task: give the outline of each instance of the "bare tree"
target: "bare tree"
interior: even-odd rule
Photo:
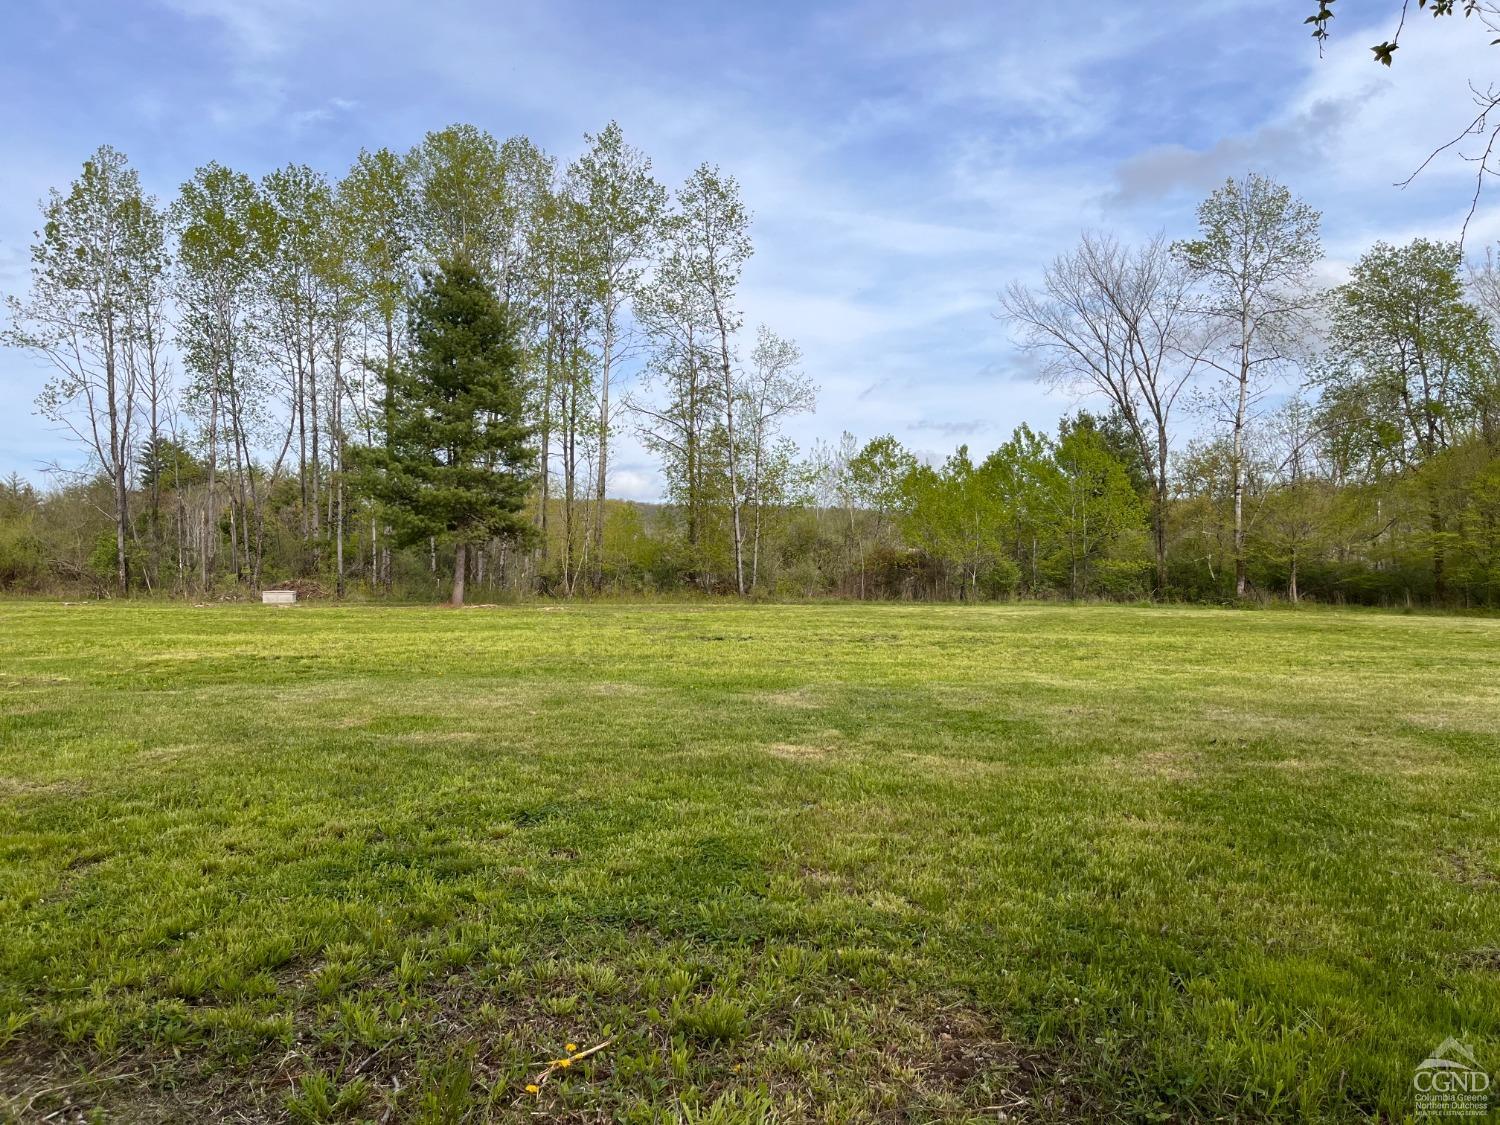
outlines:
[[[1202,347],[1190,292],[1191,282],[1161,234],[1132,251],[1110,236],[1086,234],[1075,251],[1058,257],[1045,269],[1040,286],[1035,289],[1013,282],[1001,297],[1001,315],[1020,330],[1022,345],[1043,359],[1043,377],[1054,386],[1082,389],[1103,395],[1120,413],[1134,437],[1150,476],[1157,588],[1160,593],[1167,585],[1167,535],[1168,465],[1172,413],[1195,370]]]
[[[1477,209],[1488,178],[1500,171],[1494,162],[1500,137],[1500,85],[1469,80],[1468,89],[1476,111],[1455,136],[1435,148],[1407,178],[1395,186],[1406,188],[1440,157],[1453,153],[1475,166],[1473,192],[1458,240],[1461,246]],[[1500,6],[1487,0],[1416,0],[1416,9],[1439,19],[1460,14],[1466,19],[1476,17],[1483,34],[1491,36],[1491,46],[1500,44]],[[1371,46],[1374,61],[1387,67],[1392,66],[1409,18],[1414,13],[1411,0],[1400,0],[1395,31],[1391,38]],[[1334,17],[1333,0],[1317,0],[1318,8],[1302,22],[1313,26],[1312,36],[1318,41],[1320,54],[1331,35],[1330,24]],[[1462,147],[1471,137],[1480,142],[1471,152],[1464,152]]]

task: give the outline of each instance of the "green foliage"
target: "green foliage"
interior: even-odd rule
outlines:
[[[363,468],[362,485],[386,508],[404,544],[439,537],[448,542],[477,543],[493,537],[524,539],[530,528],[521,515],[535,473],[530,427],[522,420],[523,389],[520,355],[508,316],[472,267],[454,261],[427,276],[409,311],[411,345],[406,364],[394,374],[393,389],[396,411],[386,447],[359,449],[355,463]]]
[[[909,542],[957,573],[968,597],[1008,595],[1024,587],[1035,593],[1059,583],[1073,598],[1089,595],[1098,565],[1117,547],[1130,544],[1138,551],[1148,511],[1125,466],[1112,452],[1108,438],[1088,420],[1071,423],[1058,443],[1023,426],[979,466],[974,465],[963,447],[938,470],[914,465],[907,472],[902,489],[903,531]],[[881,451],[887,463],[900,463],[886,450]]]
[[[1419,239],[1402,248],[1379,243],[1356,264],[1347,283],[1335,290],[1328,353],[1316,380],[1323,390],[1324,415],[1340,456],[1372,476],[1423,492],[1427,527],[1415,534],[1430,556],[1435,596],[1444,597],[1448,586],[1446,559],[1452,545],[1452,502],[1441,486],[1446,454],[1488,424],[1500,363],[1490,325],[1468,298],[1461,273],[1462,255],[1458,245]]]
[[[1284,187],[1254,173],[1226,181],[1199,206],[1196,237],[1129,248],[1101,233],[1050,266],[1040,290],[1011,286],[1002,302],[1051,380],[1093,392],[1106,409],[1063,417],[1054,436],[1024,427],[987,456],[965,449],[926,467],[891,436],[798,450],[782,422],[815,406],[797,345],[762,325],[749,346],[735,290],[752,251],[749,210],[733,175],[701,163],[671,197],[612,121],[565,170],[528,140],[458,124],[428,134],[411,152],[363,151],[341,181],[294,163],[256,180],[214,162],[197,169],[165,216],[117,150],[99,148],[76,181],[44,202],[29,300],[13,299],[5,341],[45,353],[60,372],[39,401],[86,445],[87,473],[0,517],[0,582],[13,589],[103,592],[108,535],[114,534],[113,586],[186,596],[242,597],[283,578],[357,597],[432,598],[442,572],[471,579],[492,598],[658,593],[918,599],[1138,595],[1142,553],[1157,557],[1156,597],[1221,598],[1232,592],[1342,601],[1496,604],[1494,464],[1500,444],[1500,360],[1493,336],[1500,286],[1493,268],[1464,277],[1457,247],[1428,241],[1374,248],[1322,303],[1331,331],[1310,383],[1321,395],[1290,441],[1260,400],[1306,353],[1319,216]],[[659,463],[663,504],[628,504],[608,497],[614,439],[628,419]],[[1176,421],[1188,401],[1223,418],[1226,428],[1185,443]],[[178,394],[163,384],[168,289],[183,380]],[[118,434],[106,422],[110,361],[125,380]]]
[[[1053,472],[1046,482],[1051,519],[1043,523],[1043,531],[1060,541],[1067,568],[1069,590],[1073,597],[1088,596],[1095,568],[1111,548],[1127,536],[1143,530],[1148,513],[1125,468],[1111,451],[1104,437],[1095,430],[1076,427],[1063,438],[1052,453]],[[1116,572],[1110,585],[1117,586],[1123,575]]]
[[[47,561],[42,542],[23,521],[15,519],[0,520],[0,589],[13,592],[34,591],[42,585],[46,575]]]
[[[137,458],[137,468],[140,488],[148,491],[154,487],[168,489],[187,487],[203,483],[207,475],[207,467],[189,448],[169,438],[159,437],[144,442]]]
[[[1328,353],[1316,379],[1347,453],[1377,473],[1405,471],[1445,448],[1478,419],[1481,405],[1488,401],[1496,367],[1495,345],[1485,318],[1468,300],[1462,275],[1462,251],[1457,244],[1418,239],[1401,248],[1380,242],[1357,262],[1348,281],[1333,292]]]
[[[1483,0],[1416,0],[1418,9],[1428,11],[1435,19],[1460,13],[1466,18],[1486,11]],[[1370,47],[1376,62],[1387,67],[1392,66],[1411,0],[1401,0],[1399,9],[1395,9],[1399,19],[1395,36]],[[1330,24],[1335,16],[1333,5],[1336,0],[1318,0],[1318,8],[1302,22],[1312,27],[1312,35],[1322,46],[1331,36]],[[1485,19],[1486,26],[1493,29],[1493,22]],[[1500,44],[1500,39],[1492,40],[1492,45]]]

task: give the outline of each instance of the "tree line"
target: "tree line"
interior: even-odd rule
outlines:
[[[784,419],[814,406],[796,346],[762,325],[748,343],[736,291],[751,248],[750,217],[734,178],[705,163],[673,192],[654,178],[650,161],[611,122],[565,167],[523,137],[503,141],[465,124],[430,133],[411,152],[363,151],[341,180],[295,164],[257,179],[214,162],[199,169],[166,207],[145,193],[124,155],[106,145],[88,159],[78,180],[44,201],[28,294],[10,297],[6,343],[46,358],[55,373],[37,400],[42,413],[76,437],[90,465],[73,492],[108,479],[112,546],[95,543],[88,562],[60,560],[65,578],[109,567],[113,587],[193,593],[293,577],[328,578],[342,594],[350,578],[391,591],[423,554],[409,539],[416,518],[384,499],[374,462],[359,455],[410,438],[422,398],[400,393],[417,358],[412,333],[426,283],[458,266],[478,279],[503,316],[504,363],[520,397],[518,423],[534,438],[530,530],[513,521],[475,545],[473,565],[504,560],[507,580],[567,594],[604,588],[612,563],[606,540],[611,452],[623,428],[632,426],[661,457],[672,489],[685,508],[690,556],[703,544],[707,505],[727,510],[735,590],[753,585],[765,510],[785,483]],[[450,515],[428,518],[427,562],[469,538]],[[704,586],[722,580],[702,563],[687,564]]]
[[[706,163],[671,190],[611,123],[564,165],[524,138],[501,141],[469,125],[432,132],[410,152],[364,151],[340,180],[296,164],[257,179],[215,163],[199,168],[166,206],[148,195],[122,153],[101,147],[71,185],[43,202],[28,293],[10,296],[5,342],[45,358],[53,370],[37,406],[79,442],[89,466],[43,493],[17,478],[0,486],[0,587],[231,597],[276,582],[363,596],[555,595],[669,591],[867,598],[1234,597],[1487,604],[1500,603],[1500,273],[1442,241],[1373,246],[1333,289],[1320,284],[1319,214],[1284,187],[1256,174],[1228,181],[1200,205],[1194,237],[1132,244],[1090,233],[1028,284],[1011,283],[996,310],[1051,384],[1091,400],[1047,434],[1024,426],[982,460],[963,447],[935,462],[884,436],[796,447],[784,423],[816,405],[797,345],[764,325],[748,331],[737,290],[752,249],[751,218],[734,177]],[[665,492],[658,505],[611,500],[607,491],[618,438],[631,430],[657,459]]]

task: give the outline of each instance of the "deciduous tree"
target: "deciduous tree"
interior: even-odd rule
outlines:
[[[1495,368],[1495,347],[1488,324],[1467,299],[1461,273],[1461,253],[1457,244],[1418,239],[1401,248],[1380,242],[1354,266],[1349,281],[1334,291],[1327,356],[1316,378],[1323,390],[1325,410],[1350,455],[1376,477],[1417,476],[1442,453],[1477,430],[1491,394]],[[1437,480],[1430,478],[1425,490],[1434,596],[1446,597],[1446,514]]]
[[[129,593],[129,486],[144,355],[156,346],[149,334],[160,322],[154,313],[164,261],[161,223],[154,201],[145,196],[123,153],[104,145],[89,158],[66,194],[53,190],[43,205],[43,225],[32,248],[31,289],[27,299],[9,298],[10,324],[3,341],[45,357],[55,372],[37,400],[42,413],[66,428],[110,481],[113,504],[116,591],[123,596]]]
[[[1247,583],[1244,510],[1246,430],[1273,373],[1300,347],[1308,329],[1307,319],[1316,299],[1312,273],[1322,256],[1318,213],[1284,187],[1256,174],[1228,181],[1198,207],[1199,237],[1175,244],[1175,250],[1200,288],[1200,309],[1210,323],[1212,338],[1203,358],[1221,375],[1221,391],[1216,401],[1230,432],[1230,485],[1233,497],[1233,546],[1236,595],[1244,597]]]
[[[1001,298],[1001,313],[1019,328],[1023,345],[1041,357],[1043,377],[1054,385],[1085,388],[1103,395],[1129,427],[1150,474],[1158,592],[1167,586],[1167,511],[1170,482],[1169,462],[1172,416],[1186,385],[1196,371],[1201,348],[1188,276],[1161,236],[1132,251],[1110,236],[1085,235],[1076,251],[1060,256],[1044,270],[1041,284],[1035,289],[1013,282]]]

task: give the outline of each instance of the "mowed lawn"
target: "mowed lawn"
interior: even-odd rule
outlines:
[[[1089,607],[719,606],[534,606],[467,609],[20,604],[0,602],[0,1117],[69,1120],[94,1106],[118,1120],[996,1121],[1402,1118],[1413,1113],[1412,1068],[1451,1035],[1500,1078],[1500,620],[1456,617]]]

